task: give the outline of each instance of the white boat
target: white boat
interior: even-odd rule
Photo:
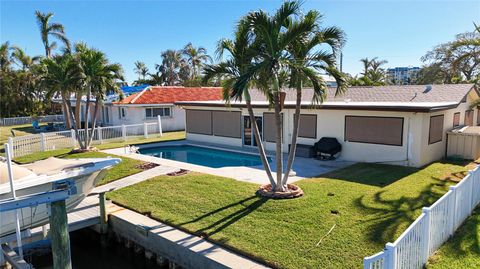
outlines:
[[[25,196],[42,193],[54,190],[56,185],[67,180],[74,183],[76,189],[76,193],[72,195],[66,200],[67,212],[71,210],[81,202],[91,191],[95,186],[105,175],[107,169],[119,163],[121,160],[117,158],[104,158],[70,159],[47,158],[47,159],[24,165],[12,164],[14,183],[17,199]],[[37,227],[48,223],[49,219],[47,204],[43,203],[35,206],[18,209],[20,214],[20,222],[21,230]],[[15,210],[0,212],[0,238],[15,233],[16,225]],[[0,162],[0,202],[13,199],[8,178],[7,165],[5,162]]]

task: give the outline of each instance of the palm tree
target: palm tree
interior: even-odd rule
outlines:
[[[162,59],[162,63],[156,65],[157,70],[162,74],[163,83],[168,86],[172,86],[181,84],[181,81],[187,76],[185,70],[187,66],[184,60],[180,51],[170,49],[165,51],[161,55]]]
[[[345,75],[336,68],[336,54],[343,44],[345,40],[343,31],[336,27],[330,27],[323,29],[318,29],[322,16],[316,11],[309,11],[301,21],[292,23],[289,27],[293,28],[298,27],[300,23],[311,24],[308,28],[314,29],[312,31],[303,33],[305,34],[289,45],[288,50],[290,57],[288,64],[290,70],[290,84],[292,88],[296,88],[296,98],[295,113],[290,152],[288,156],[287,165],[283,179],[282,186],[286,185],[294,161],[300,121],[300,113],[303,89],[302,85],[304,81],[309,81],[313,86],[313,97],[312,102],[314,105],[323,102],[328,87],[322,77],[318,75],[318,71],[326,72],[335,78],[337,85],[336,95],[343,93],[346,89],[347,84]],[[315,49],[322,45],[326,45],[330,47],[332,52],[324,51],[315,51]]]
[[[360,75],[367,76],[368,72],[369,68],[370,69],[372,62],[373,61],[377,58],[376,57],[371,60],[367,57],[365,58],[360,59],[360,63],[361,61],[363,65],[363,72],[359,73],[362,74]]]
[[[94,133],[96,125],[97,113],[99,106],[107,91],[114,91],[118,89],[117,80],[123,80],[121,65],[117,64],[110,64],[104,53],[95,49],[82,47],[80,51],[77,51],[80,64],[84,78],[83,83],[86,89],[86,101],[84,135],[84,144],[82,149],[87,150],[89,149]],[[92,120],[92,127],[89,132],[89,123],[91,99],[93,95],[95,98],[95,102]]]
[[[315,25],[308,21],[302,20],[294,23],[294,18],[300,15],[300,2],[285,2],[272,17],[264,11],[252,12],[246,16],[256,40],[259,44],[256,58],[247,72],[237,84],[241,85],[256,77],[261,81],[260,87],[267,95],[274,109],[276,132],[276,184],[271,186],[274,191],[286,191],[282,176],[283,166],[282,119],[281,115],[282,105],[282,99],[285,94],[280,85],[279,74],[289,59],[286,53],[287,48],[293,44],[299,38],[314,30]]]
[[[229,103],[231,99],[240,101],[245,100],[253,130],[260,157],[264,168],[266,172],[271,185],[275,187],[275,182],[273,178],[270,166],[265,151],[254,114],[249,89],[254,86],[255,82],[253,79],[243,84],[239,83],[245,74],[249,71],[255,52],[252,36],[249,32],[249,26],[246,20],[242,19],[237,25],[233,40],[227,39],[223,39],[218,42],[216,53],[218,59],[221,59],[225,52],[229,53],[228,59],[216,64],[207,65],[204,69],[204,83],[213,78],[216,78],[223,81],[223,99]]]
[[[33,65],[39,62],[42,58],[41,56],[37,56],[31,57],[24,52],[21,48],[17,47],[13,47],[14,49],[14,53],[13,51],[12,56],[17,62],[17,63],[22,69],[24,71],[28,69]]]
[[[203,47],[197,47],[197,48],[192,45],[192,43],[189,43],[183,48],[182,53],[183,55],[186,59],[191,68],[191,75],[190,79],[193,80],[198,74],[199,69],[204,65],[206,61],[212,62],[212,61],[211,57],[207,54],[207,50]]]
[[[13,50],[13,47],[11,47],[9,42],[7,41],[3,43],[2,43],[0,47],[0,70],[2,71],[6,71],[10,66],[12,62],[12,55],[10,51]]]
[[[70,48],[70,43],[66,36],[64,32],[64,25],[57,23],[51,23],[50,20],[54,14],[50,12],[48,13],[41,13],[38,9],[35,13],[38,25],[40,30],[41,36],[42,41],[45,49],[45,56],[50,59],[52,50],[56,48],[56,42],[50,42],[49,37],[51,36],[56,38],[62,42],[67,48]]]
[[[135,64],[135,68],[134,69],[135,73],[141,76],[142,80],[145,80],[146,75],[148,75],[148,68],[145,63],[140,61],[137,61],[133,64]]]

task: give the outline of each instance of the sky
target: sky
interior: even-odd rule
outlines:
[[[34,14],[35,10],[55,13],[52,21],[62,23],[69,39],[74,42],[83,41],[90,46],[101,50],[106,53],[110,61],[123,65],[127,81],[131,83],[139,76],[134,73],[134,61],[144,61],[152,72],[155,64],[161,62],[160,53],[167,49],[180,49],[190,41],[195,46],[204,46],[212,55],[218,39],[231,37],[238,19],[250,11],[262,9],[272,13],[284,1],[239,1],[120,1],[22,1],[0,0],[0,40],[21,47],[30,55],[43,55],[44,51]],[[358,60],[365,57],[376,57],[389,61],[385,67],[408,66],[421,66],[421,56],[437,44],[450,41],[459,33],[474,30],[473,22],[480,22],[480,1],[386,1],[339,1],[305,0],[302,7],[306,11],[314,8],[324,15],[323,26],[337,26],[344,30],[347,36],[347,42],[343,50],[343,71],[353,74],[361,73],[362,65]]]

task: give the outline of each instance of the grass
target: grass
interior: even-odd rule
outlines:
[[[145,162],[133,159],[100,152],[92,152],[69,154],[72,149],[59,149],[61,150],[56,150],[41,152],[15,158],[14,161],[23,164],[52,157],[65,158],[103,158],[109,156],[123,159],[121,163],[108,170],[106,176],[96,185],[102,185],[119,179],[143,171],[137,167]],[[126,145],[173,140],[183,139],[186,133],[182,132],[172,132],[166,133],[160,138],[139,139],[133,140],[129,140],[125,142],[120,142],[108,143],[97,145],[97,148],[102,149],[106,149],[122,147]]]
[[[162,176],[109,193],[107,197],[117,203],[192,233],[206,238],[273,266],[284,268],[362,268],[363,257],[371,255],[383,249],[385,243],[394,241],[414,220],[421,212],[421,208],[431,204],[447,191],[456,178],[464,174],[467,169],[463,164],[438,162],[421,169],[375,164],[358,164],[324,175],[320,178],[302,180],[297,183],[305,192],[305,197],[291,200],[278,200],[264,199],[254,195],[257,185],[214,176],[195,173],[174,177]],[[325,236],[333,226],[332,232]]]
[[[465,223],[458,229],[454,236],[435,253],[429,260],[427,268],[431,269],[464,268],[480,268],[480,207],[477,207],[471,217],[467,219]]]
[[[78,158],[105,158],[109,156],[119,158],[123,161],[109,170],[108,170],[105,176],[101,181],[97,183],[97,186],[105,184],[122,178],[127,176],[144,171],[136,166],[143,164],[144,162],[137,160],[104,153],[100,152],[90,152],[69,154],[69,150],[56,150],[54,151],[50,151],[33,154],[17,158],[14,160],[18,163],[28,163],[43,159],[50,157],[65,158],[71,159]]]
[[[16,137],[17,136],[22,136],[26,135],[35,134],[35,131],[31,124],[22,124],[24,125],[4,126],[0,126],[0,147],[4,148],[3,147],[4,143],[7,143],[9,137],[13,136],[12,135],[12,130]],[[42,126],[47,124],[43,123],[39,125]]]

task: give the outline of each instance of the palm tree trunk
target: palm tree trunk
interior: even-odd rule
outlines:
[[[84,145],[82,140],[80,136],[79,135],[79,130],[77,122],[79,119],[78,117],[76,120],[73,112],[70,108],[69,112],[69,116],[71,117],[73,125],[72,123],[72,125],[74,129],[76,137],[77,142],[78,141],[80,148],[84,148]],[[68,102],[67,100],[68,104],[71,108],[71,103],[69,99]]]
[[[89,139],[88,146],[89,144],[89,147],[92,142],[94,136],[94,132],[96,127],[97,114],[99,103],[99,96],[96,96],[95,104],[94,109],[92,123],[92,133]]]
[[[66,126],[67,129],[71,129],[71,123],[70,118],[68,113],[69,109],[68,110],[67,100],[68,98],[62,92],[62,108],[63,106],[64,115]]]
[[[282,144],[282,128],[283,126],[281,116],[280,92],[279,85],[278,77],[275,73],[274,80],[274,105],[276,134],[276,182],[275,191],[286,191],[282,183],[283,159]]]
[[[294,123],[292,136],[290,150],[288,156],[287,165],[285,171],[284,177],[283,178],[282,185],[286,186],[290,172],[292,168],[295,156],[296,148],[297,144],[298,134],[300,119],[301,99],[302,97],[302,83],[300,80],[297,84],[297,90],[296,103],[294,117]]]
[[[246,104],[252,126],[253,127],[254,135],[257,145],[259,152],[260,157],[266,173],[267,173],[268,178],[273,189],[275,188],[276,184],[271,171],[270,165],[268,162],[263,144],[261,140],[260,135],[257,124],[252,107],[250,98],[248,97],[247,96]]]
[[[89,142],[89,127],[88,129],[90,106],[90,101],[91,89],[89,89],[89,91],[87,93],[86,106],[85,110],[84,133],[84,144],[85,148],[82,149],[88,149],[89,147],[88,140]]]
[[[76,103],[75,112],[74,116],[76,120],[76,128],[79,129],[81,128],[81,119],[80,115],[81,107],[81,101],[82,95],[81,97],[81,92],[77,92],[76,95]]]

